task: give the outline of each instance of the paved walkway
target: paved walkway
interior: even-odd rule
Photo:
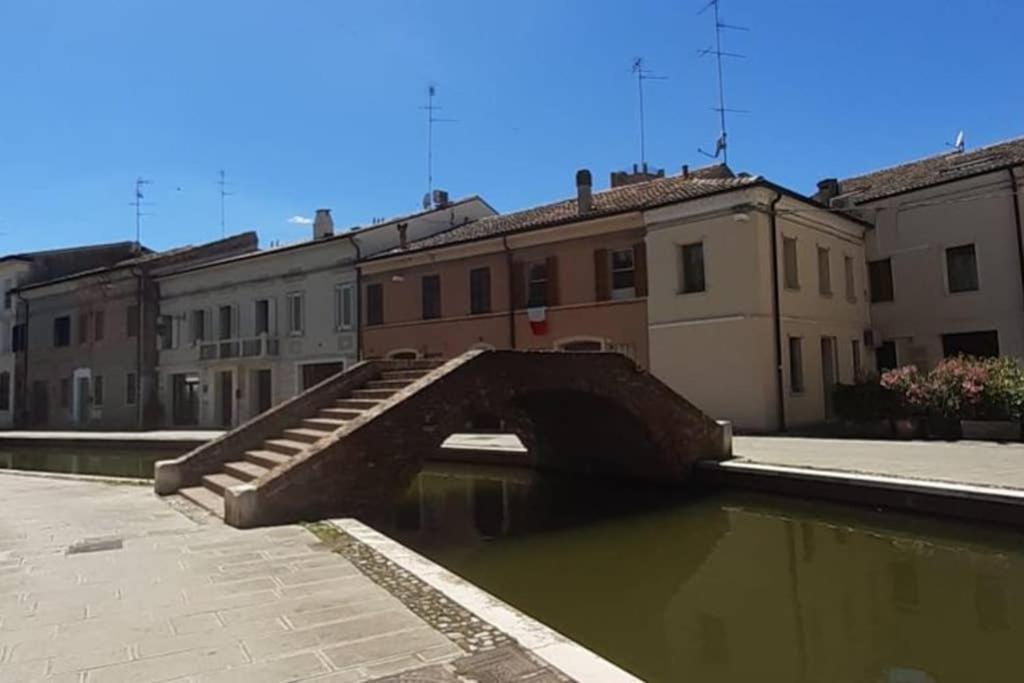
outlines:
[[[81,683],[168,681],[198,683],[213,681],[315,681],[341,683],[377,679],[416,669],[421,681],[458,681],[449,662],[473,659],[340,555],[326,551],[306,529],[296,526],[240,531],[213,520],[192,519],[154,495],[149,487],[0,474],[0,681],[73,681]]]
[[[736,436],[733,445],[734,456],[739,461],[759,464],[834,470],[846,472],[1006,488],[1024,489],[1024,444],[1001,444],[986,442],[882,441],[776,437],[744,437]]]

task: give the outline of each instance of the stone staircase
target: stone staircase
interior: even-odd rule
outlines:
[[[200,485],[181,487],[177,493],[222,518],[225,513],[224,495],[227,489],[252,482],[271,473],[276,468],[285,466],[308,451],[318,442],[346,428],[356,420],[424,377],[433,369],[442,365],[443,361],[403,361],[400,365],[401,369],[388,369],[387,362],[380,362],[383,366],[374,379],[369,379],[318,409],[265,439],[257,446],[239,453],[238,458],[224,462],[219,470],[202,476]]]

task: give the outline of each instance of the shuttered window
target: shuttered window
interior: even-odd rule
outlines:
[[[488,313],[491,309],[491,293],[490,268],[486,267],[472,269],[470,272],[470,313],[475,314]]]
[[[421,280],[422,308],[422,319],[435,319],[441,317],[441,283],[439,274],[423,276]]]
[[[383,323],[383,304],[384,306],[382,284],[371,284],[366,286],[366,307],[367,325],[378,325]]]
[[[799,277],[797,253],[797,243],[795,238],[787,238],[783,237],[783,244],[784,285],[787,289],[799,289]]]

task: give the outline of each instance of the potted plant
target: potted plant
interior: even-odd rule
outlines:
[[[1024,369],[1015,359],[1003,357],[988,359],[970,359],[976,367],[976,375],[980,377],[977,400],[970,403],[961,420],[961,426],[964,438],[1007,441],[1021,439],[1021,418],[1024,413]]]
[[[925,414],[928,401],[927,385],[915,366],[904,366],[884,372],[880,380],[879,385],[896,397],[888,407],[888,411],[893,434],[898,438],[909,439],[923,434],[921,416]]]

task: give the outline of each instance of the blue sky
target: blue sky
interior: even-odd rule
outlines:
[[[575,169],[588,166],[602,188],[610,172],[639,161],[636,86],[629,65],[637,55],[666,80],[647,83],[647,155],[650,163],[676,173],[681,165],[706,163],[695,149],[713,147],[717,129],[713,64],[696,53],[712,41],[712,18],[698,13],[704,0],[557,0],[396,2],[181,0],[6,0],[0,11],[0,253],[133,238],[132,184],[138,174],[151,179],[142,242],[158,248],[219,238],[218,168],[229,174],[228,233],[257,228],[263,243],[304,239],[310,228],[288,220],[330,206],[340,227],[416,210],[426,185],[424,102],[428,83],[436,83],[441,114],[458,120],[436,125],[435,184],[457,196],[478,193],[503,212],[571,195]],[[728,106],[751,110],[730,120],[730,165],[809,193],[820,176],[846,175],[941,151],[963,127],[969,147],[1024,134],[1019,28],[1024,24],[1024,2],[885,1],[722,0],[723,20],[751,28],[726,34],[726,47],[749,56],[726,63]]]

